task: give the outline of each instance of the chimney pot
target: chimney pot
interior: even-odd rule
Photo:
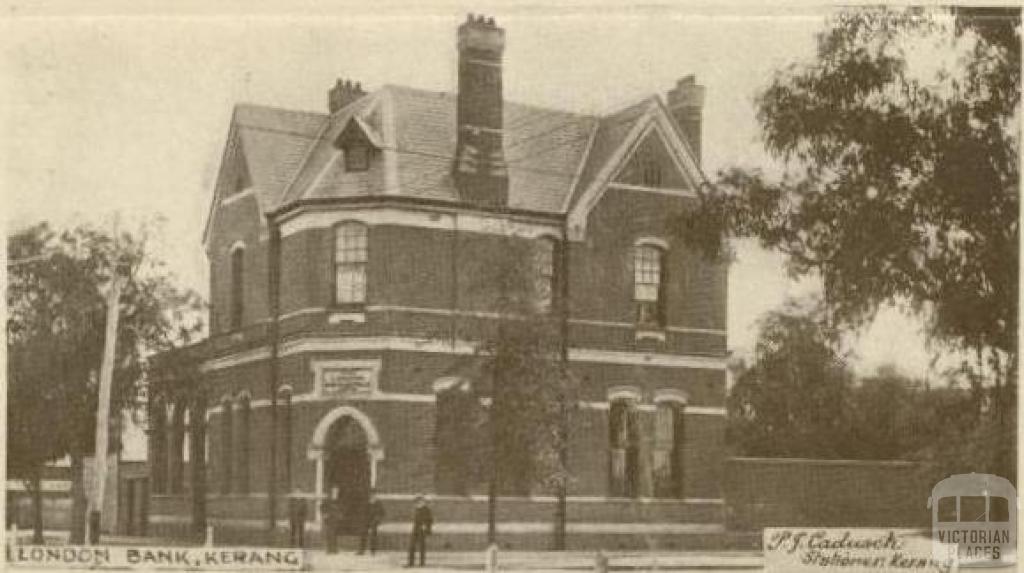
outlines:
[[[691,74],[678,79],[675,87],[667,93],[667,106],[677,122],[682,129],[691,148],[694,152],[699,162],[701,158],[702,138],[702,113],[705,97],[705,87],[696,83],[695,75]]]
[[[328,97],[328,104],[329,112],[333,114],[366,94],[361,87],[361,83],[353,81],[349,79],[343,80],[338,78],[333,88],[329,90]]]

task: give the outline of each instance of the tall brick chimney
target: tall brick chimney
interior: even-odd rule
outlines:
[[[702,112],[705,94],[705,87],[697,84],[694,75],[688,75],[678,80],[676,86],[667,93],[667,107],[683,130],[689,144],[696,156],[698,162],[701,162],[702,132]]]
[[[508,179],[503,150],[503,131],[502,57],[505,39],[504,30],[496,25],[493,18],[475,17],[471,13],[458,29],[458,78],[456,151],[453,166],[453,178],[461,198],[466,201],[494,207],[507,205]]]
[[[343,108],[366,94],[363,90],[360,83],[347,80],[338,79],[335,85],[328,93],[328,110],[332,114]]]

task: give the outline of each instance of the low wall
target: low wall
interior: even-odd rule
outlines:
[[[932,485],[921,476],[918,465],[911,462],[891,461],[827,460],[771,458],[733,458],[727,461],[723,491],[728,508],[727,524],[730,529],[750,530],[774,526],[873,527],[927,527],[931,521],[927,501]]]

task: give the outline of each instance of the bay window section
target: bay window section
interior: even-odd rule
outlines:
[[[344,222],[335,227],[335,243],[334,256],[335,286],[334,301],[335,305],[342,307],[362,306],[366,301],[367,232],[366,226],[358,222]]]

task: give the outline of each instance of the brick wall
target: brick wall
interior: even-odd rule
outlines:
[[[666,270],[668,275],[667,308],[667,324],[671,326],[710,329],[726,329],[727,276],[725,266],[708,263],[673,236],[671,218],[687,207],[687,200],[659,194],[610,188],[590,213],[584,242],[572,243],[570,279],[572,317],[620,322],[634,321],[632,251],[635,241],[642,236],[660,238],[669,243]]]
[[[726,461],[724,486],[726,501],[729,507],[729,526],[736,529],[751,529],[774,526],[898,527],[926,526],[930,521],[927,499],[933,485],[922,478],[917,465],[907,462],[748,458],[734,458]]]

